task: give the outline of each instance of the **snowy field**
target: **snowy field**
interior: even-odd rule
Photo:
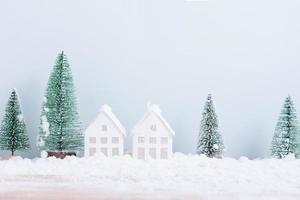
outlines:
[[[135,160],[128,156],[111,158],[100,157],[94,158],[69,158],[62,160],[52,158],[28,160],[17,157],[7,161],[0,161],[0,199],[6,200],[17,199],[46,200],[51,199],[84,200],[105,199],[110,200],[121,199],[163,199],[212,200],[216,199],[227,200],[251,199],[272,200],[300,200],[300,160],[289,159],[281,160],[270,159],[260,160],[250,160],[243,158],[237,160],[228,158],[222,159],[209,159],[204,157],[175,154],[171,160],[165,161],[141,161]]]

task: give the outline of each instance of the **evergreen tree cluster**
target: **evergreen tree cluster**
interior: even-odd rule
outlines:
[[[44,150],[54,152],[77,152],[82,150],[83,144],[83,135],[80,127],[79,116],[77,111],[75,91],[71,69],[65,54],[62,51],[57,57],[54,67],[49,79],[44,99],[43,100],[40,122],[39,132],[37,140],[37,145],[41,151]],[[300,158],[300,130],[295,107],[290,96],[288,96],[285,101],[278,120],[272,142],[271,149],[272,157],[280,159],[292,154],[297,158]],[[18,94],[14,88],[8,101],[0,128],[0,149],[10,151],[13,157],[16,151],[21,151],[30,149],[30,142],[26,131],[26,127],[20,104]],[[197,154],[203,154],[209,157],[222,158],[225,149],[221,133],[220,134],[218,120],[211,94],[207,96],[203,111],[197,145]]]
[[[289,155],[294,155],[296,158],[300,158],[300,133],[299,124],[295,107],[293,102],[290,96],[288,96],[285,101],[278,120],[272,142],[271,151],[272,156],[279,159],[284,158]],[[198,139],[197,148],[197,154],[203,154],[209,157],[222,157],[224,149],[223,141],[218,129],[218,122],[217,117],[213,103],[211,95],[208,95],[207,100],[205,104],[201,122],[200,131]]]
[[[77,110],[74,86],[70,67],[66,56],[63,52],[58,55],[52,72],[49,79],[45,97],[43,101],[39,132],[37,146],[42,150],[58,152],[77,152],[83,149],[83,136],[80,128],[79,117]],[[0,134],[0,150],[7,150],[11,152],[12,156],[14,156],[15,152],[30,149],[30,144],[29,139],[26,133],[26,128],[19,101],[16,90],[13,91],[6,107],[4,118],[1,125]]]

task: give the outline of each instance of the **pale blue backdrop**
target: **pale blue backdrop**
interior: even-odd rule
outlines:
[[[41,1],[28,0],[24,1],[1,1],[0,11],[0,115],[3,116],[5,105],[12,87],[17,87],[22,101],[24,113],[33,147],[32,151],[26,153],[30,158],[39,154],[34,146],[39,124],[40,108],[48,77],[58,52],[64,50],[68,56],[73,71],[77,92],[79,109],[84,129],[93,120],[102,104],[108,103],[129,132],[145,111],[147,101],[160,104],[163,114],[176,132],[174,150],[186,153],[194,153],[203,104],[208,93],[213,94],[222,132],[227,149],[226,155],[234,157],[247,156],[251,158],[268,156],[271,140],[278,115],[285,97],[291,94],[300,112],[300,30],[299,15],[300,1],[262,0],[243,1],[221,0],[117,0],[113,1],[103,0],[91,1],[57,0]],[[130,137],[126,149],[130,148]]]

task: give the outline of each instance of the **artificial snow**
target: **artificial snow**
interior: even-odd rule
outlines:
[[[41,151],[40,156],[41,154],[41,158],[47,158],[48,156],[48,155],[47,151],[43,151],[45,150]]]
[[[17,157],[7,161],[0,161],[0,198],[22,194],[23,200],[27,193],[31,194],[30,199],[35,199],[33,194],[39,195],[40,199],[47,199],[47,195],[53,196],[57,199],[63,199],[62,195],[69,195],[76,194],[76,199],[173,199],[199,199],[203,200],[210,199],[231,199],[295,200],[300,200],[300,160],[291,158],[280,160],[275,159],[251,160],[244,157],[238,160],[229,158],[219,159],[213,159],[195,155],[185,155],[177,153],[169,160],[152,160],[146,161],[136,160],[128,156],[108,158],[103,156],[87,158],[68,157],[64,160],[52,158],[42,158],[31,160]]]
[[[41,117],[42,122],[41,126],[44,133],[45,133],[45,137],[48,137],[50,133],[49,130],[49,128],[50,126],[46,116],[45,115]]]
[[[48,137],[50,133],[49,129],[50,125],[48,121],[46,116],[44,115],[42,116],[41,117],[41,125],[40,125],[42,130],[44,134],[43,137],[38,137],[37,142],[37,146],[40,147],[44,147],[45,143],[44,137],[45,138],[47,138]]]
[[[23,114],[19,114],[17,117],[20,122],[21,122],[25,119],[24,118]]]

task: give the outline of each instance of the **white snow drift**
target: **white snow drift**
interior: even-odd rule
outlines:
[[[154,160],[144,161],[132,159],[130,156],[116,157],[109,158],[105,157],[78,158],[72,157],[62,160],[52,158],[31,160],[27,159],[16,158],[6,161],[0,161],[0,195],[8,192],[29,191],[33,191],[54,188],[63,188],[66,190],[95,194],[100,197],[103,195],[124,198],[128,196],[145,199],[248,199],[300,199],[300,160],[291,159],[277,160],[273,159],[255,160],[249,160],[245,157],[238,160],[228,158],[222,159],[211,159],[200,156],[186,156],[182,154],[176,154],[169,160]]]

